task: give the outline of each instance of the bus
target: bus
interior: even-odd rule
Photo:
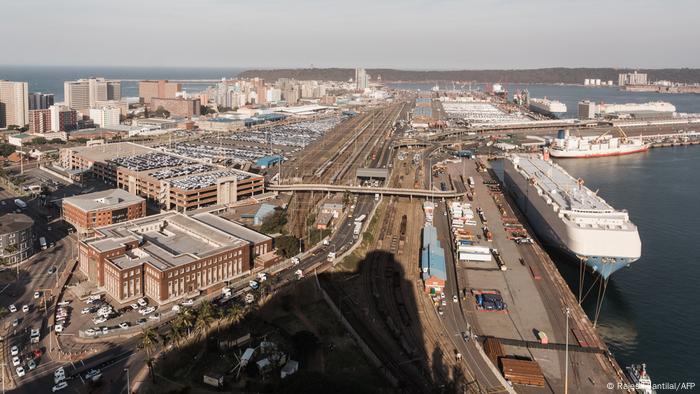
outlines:
[[[364,215],[361,215],[354,219],[355,223],[361,223],[366,219],[366,215],[362,214]]]

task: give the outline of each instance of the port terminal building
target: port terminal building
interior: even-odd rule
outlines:
[[[60,151],[60,165],[67,170],[81,170],[95,178],[157,203],[161,208],[167,210],[174,209],[183,212],[210,205],[226,205],[254,195],[264,193],[264,178],[260,175],[198,160],[128,142],[69,148]]]

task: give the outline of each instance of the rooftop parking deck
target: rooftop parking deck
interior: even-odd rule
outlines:
[[[188,176],[170,181],[172,187],[184,190],[191,190],[204,188],[216,185],[218,180],[222,178],[227,178],[234,177],[239,181],[251,178],[253,174],[233,169],[224,170],[207,173]]]
[[[119,166],[135,171],[144,171],[167,167],[172,167],[196,164],[196,162],[172,155],[159,152],[151,152],[144,154],[131,156],[115,157],[110,160],[113,163]]]

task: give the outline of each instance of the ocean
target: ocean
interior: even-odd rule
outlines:
[[[30,92],[54,93],[56,102],[63,101],[63,81],[92,77],[103,77],[109,79],[128,79],[132,80],[147,79],[175,79],[186,80],[231,78],[245,69],[235,67],[227,68],[188,68],[166,67],[91,67],[81,66],[77,67],[61,66],[50,67],[44,66],[0,66],[0,80],[26,81]],[[122,92],[122,97],[138,97],[138,83],[134,81],[123,81],[121,86]],[[190,92],[199,92],[211,84],[192,83],[183,85],[183,90]]]

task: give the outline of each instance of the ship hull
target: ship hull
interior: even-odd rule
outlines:
[[[529,108],[531,111],[553,118],[560,119],[567,113],[565,112],[556,112],[550,111],[535,105],[530,105]]]
[[[520,210],[526,217],[531,227],[541,241],[546,245],[557,249],[571,257],[571,262],[583,262],[592,273],[597,274],[607,279],[615,272],[627,266],[639,258],[616,256],[605,256],[594,253],[581,253],[582,247],[589,247],[593,245],[600,245],[611,241],[612,234],[588,232],[577,232],[565,224],[535,190],[529,187],[527,181],[514,169],[512,164],[509,160],[505,160],[504,183],[506,189],[513,199]],[[613,244],[623,244],[629,241],[628,239],[612,240]],[[635,255],[635,250],[627,250],[628,254]]]
[[[549,152],[552,157],[561,158],[594,158],[601,157],[618,156],[639,153],[647,151],[649,148],[648,144],[643,146],[627,149],[620,149],[600,151],[597,152],[593,151],[564,151],[556,149],[551,149]]]

